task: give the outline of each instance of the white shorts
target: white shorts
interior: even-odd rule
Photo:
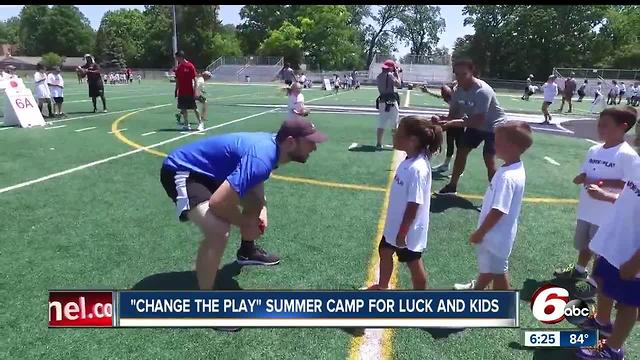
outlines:
[[[494,254],[485,248],[481,246],[475,246],[476,258],[477,258],[478,268],[480,274],[502,274],[508,272],[508,258],[503,258],[499,256]]]
[[[397,101],[393,103],[395,104],[390,108],[388,112],[385,111],[386,104],[382,101],[379,105],[379,112],[378,119],[377,128],[386,129],[395,129],[398,127],[399,119],[399,113]]]

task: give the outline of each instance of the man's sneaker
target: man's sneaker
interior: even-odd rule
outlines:
[[[449,164],[445,163],[442,164],[434,168],[433,171],[438,172],[444,172],[449,170]]]
[[[182,128],[183,131],[190,131],[192,130],[190,125],[183,125]]]
[[[454,290],[473,290],[475,287],[475,280],[470,281],[472,282],[466,284],[462,284],[458,283],[454,284]]]
[[[376,150],[379,151],[383,150],[383,145],[379,144],[377,145],[376,146]]]
[[[605,343],[597,345],[599,346],[594,349],[585,348],[577,350],[576,356],[578,359],[585,360],[624,360],[624,349],[621,349],[617,352],[613,350]]]
[[[276,265],[280,262],[280,258],[274,255],[267,253],[265,250],[258,246],[255,246],[251,252],[244,252],[241,248],[237,252],[237,263],[241,265],[263,265],[267,266]]]
[[[588,272],[586,270],[583,274],[575,269],[575,265],[571,265],[564,269],[554,271],[554,275],[557,279],[564,280],[580,280],[578,279],[586,280],[587,276],[588,276]]]
[[[440,195],[453,195],[457,194],[457,187],[451,184],[447,184],[437,193]]]
[[[590,300],[596,297],[596,287],[593,287],[587,280],[580,279],[575,282],[573,292],[574,292],[574,296],[582,300]]]
[[[199,123],[197,127],[197,130],[200,131],[204,131],[205,128],[203,123]]]
[[[178,112],[176,115],[175,113],[176,120],[176,122],[179,126],[182,122],[181,121],[181,116]]]
[[[597,329],[601,335],[605,337],[609,337],[613,329],[611,323],[604,325],[602,325],[596,321],[595,317],[595,313],[594,315],[590,315],[583,323],[579,325],[580,328],[585,329]]]

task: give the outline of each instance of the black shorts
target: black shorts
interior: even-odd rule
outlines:
[[[543,104],[548,106],[552,104],[552,102],[548,102],[546,101],[544,102],[543,103]]]
[[[386,242],[384,235],[380,241],[379,248],[380,251],[383,248],[394,250],[397,256],[399,262],[405,263],[421,259],[422,254],[421,252],[417,252],[409,250],[406,248],[399,248]]]
[[[292,83],[292,80],[285,80],[285,84],[288,85],[292,85],[293,81]]]
[[[162,167],[160,175],[161,182],[167,194],[175,202],[180,221],[187,221],[187,212],[203,202],[208,202],[215,191],[218,189],[222,182],[194,172],[177,172],[168,168]]]
[[[197,109],[195,108],[197,108],[194,96],[178,96],[177,99],[177,108],[181,110]]]
[[[53,99],[56,104],[62,104],[64,101],[63,97],[54,97]]]
[[[495,134],[491,132],[484,131],[473,128],[466,128],[462,137],[462,146],[467,148],[474,149],[478,147],[484,141],[483,152],[484,155],[495,155]]]
[[[197,97],[196,96],[196,101],[201,102],[199,103],[203,103],[207,102],[207,101],[206,97],[205,97],[201,95]]]
[[[102,96],[104,96],[104,88],[101,84],[97,85],[94,85],[90,84],[89,87],[89,97],[94,98]]]
[[[621,97],[624,96],[626,92],[621,90],[619,93],[620,98]]]
[[[584,91],[578,90],[578,92],[577,92],[580,97],[584,97],[586,95]]]

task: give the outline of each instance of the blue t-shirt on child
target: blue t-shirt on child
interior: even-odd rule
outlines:
[[[171,152],[163,162],[163,167],[176,171],[185,171],[198,173],[221,182],[227,180],[235,191],[242,197],[252,188],[268,179],[272,171],[276,168],[279,155],[279,150],[275,140],[275,134],[263,132],[245,133],[232,133],[209,137],[178,148]]]

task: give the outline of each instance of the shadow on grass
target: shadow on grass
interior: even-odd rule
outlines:
[[[532,352],[532,360],[575,360],[576,358],[575,354],[576,350],[574,349],[541,349],[529,348],[525,347],[519,343],[515,342],[511,342],[509,345],[510,348],[517,350],[523,350],[527,351]]]
[[[464,198],[457,196],[450,196],[434,195],[431,199],[430,212],[435,213],[440,213],[445,211],[451,208],[458,208],[477,211],[477,206],[470,201]]]
[[[101,113],[103,112],[85,111],[74,111],[72,112],[68,112],[65,114],[70,115],[77,115],[94,114]]]
[[[465,330],[465,328],[451,329],[453,328],[422,328],[421,330],[428,332],[432,337],[435,340],[448,338],[450,335],[461,332]]]
[[[181,132],[186,131],[181,128],[177,128],[177,127],[175,128],[168,128],[158,129],[155,131],[162,132]]]
[[[445,180],[450,180],[449,174],[448,176],[447,173],[443,171],[432,171],[432,178],[434,181]]]
[[[348,151],[353,152],[366,152],[387,151],[393,151],[393,148],[391,148],[385,147],[380,150],[377,150],[376,146],[370,145],[359,145],[355,147],[348,149]]]
[[[184,271],[180,272],[174,272],[162,273],[151,275],[141,280],[133,286],[132,290],[198,290],[198,285],[195,271]],[[235,278],[241,271],[241,266],[236,261],[225,265],[218,271],[214,288],[220,290],[242,290]]]
[[[597,290],[585,281],[581,280],[577,281],[573,280],[566,280],[554,278],[552,279],[539,281],[534,279],[526,279],[524,282],[520,291],[520,299],[524,301],[530,302],[535,291],[542,286],[547,285],[555,285],[564,288],[569,292],[569,296],[573,299],[578,298],[582,299],[590,303],[592,303]],[[582,289],[578,288],[580,285]]]

